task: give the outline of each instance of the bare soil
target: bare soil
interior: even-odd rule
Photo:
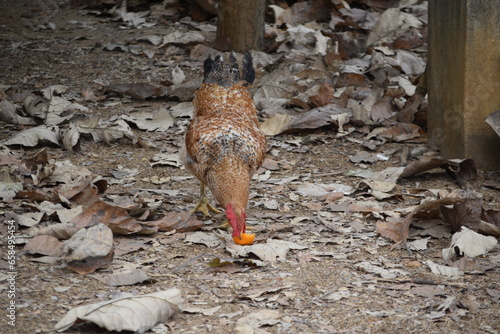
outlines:
[[[79,275],[68,270],[64,264],[44,264],[19,248],[17,267],[17,324],[15,328],[8,327],[2,310],[1,333],[40,333],[51,329],[70,308],[112,298],[118,292],[143,294],[175,287],[180,288],[187,303],[206,308],[221,306],[220,310],[212,315],[179,313],[166,324],[168,333],[231,333],[238,318],[265,309],[278,310],[280,315],[276,324],[261,327],[262,333],[488,333],[498,333],[500,309],[498,295],[494,298],[487,292],[500,290],[499,247],[480,260],[489,263],[494,269],[478,273],[468,273],[456,280],[432,274],[425,264],[426,260],[441,262],[441,249],[449,245],[450,240],[430,238],[427,250],[410,252],[375,234],[376,217],[369,213],[334,211],[327,202],[306,198],[297,201],[290,198],[298,186],[296,182],[278,185],[254,181],[249,209],[249,224],[254,225],[262,236],[292,241],[308,247],[304,250],[290,250],[287,261],[238,273],[214,272],[207,264],[215,258],[232,261],[230,254],[223,247],[213,248],[184,242],[185,233],[169,234],[159,233],[151,237],[129,236],[145,242],[145,247],[139,251],[115,257],[115,260],[138,264],[154,279],[151,283],[120,287],[107,286],[89,275]],[[75,9],[57,9],[53,2],[0,0],[0,83],[13,86],[15,90],[34,90],[57,84],[67,85],[77,96],[84,89],[98,90],[111,83],[151,82],[157,84],[171,78],[172,67],[158,66],[159,61],[174,59],[186,62],[190,50],[180,48],[175,55],[165,54],[165,49],[158,49],[153,58],[115,51],[104,51],[102,46],[109,42],[123,43],[139,36],[165,32],[169,22],[159,23],[154,28],[119,30],[118,23],[102,17],[84,14]],[[137,199],[145,189],[180,189],[179,196],[164,196],[157,218],[172,210],[191,210],[198,193],[198,181],[193,177],[180,181],[179,177],[189,176],[186,171],[173,167],[151,167],[149,162],[156,152],[177,152],[183,137],[178,127],[167,133],[151,133],[134,129],[136,135],[155,144],[150,148],[137,147],[126,139],[106,145],[85,140],[79,153],[72,153],[50,146],[50,157],[88,167],[95,175],[108,176],[120,166],[140,171],[133,184],[114,185],[107,192]],[[272,159],[282,162],[279,169],[272,172],[272,178],[298,177],[300,181],[323,183],[339,182],[355,187],[360,179],[345,176],[347,172],[357,167],[348,159],[361,148],[352,140],[335,138],[336,131],[332,128],[306,133],[269,138],[269,146],[275,150]],[[121,106],[110,106],[106,101],[86,102],[91,114],[107,117],[136,110],[146,110],[176,103],[163,98],[140,100],[120,98]],[[401,194],[407,188],[452,189],[459,188],[446,173],[436,172],[404,179],[392,193]],[[356,265],[364,260],[386,268],[406,270],[410,276],[386,280],[375,274],[362,271]],[[485,207],[499,208],[500,194],[481,185],[495,175],[482,173],[472,188],[484,194]],[[404,195],[378,203],[385,209],[414,205],[416,198]],[[68,329],[67,333],[102,333],[103,329],[87,324]],[[316,217],[318,210],[333,213],[333,228],[325,226]],[[389,160],[369,167],[379,170],[400,164],[398,153]],[[221,215],[204,218],[209,232],[223,219]],[[23,127],[7,125],[0,131],[2,140]],[[277,210],[251,204],[273,199],[280,203]],[[170,181],[157,185],[142,180],[152,176],[170,177]],[[202,76],[202,67],[184,67],[187,77]],[[253,289],[266,289],[261,298],[245,299],[246,292]],[[410,150],[423,144],[385,144],[384,149],[409,147]],[[444,308],[446,314],[434,317],[443,308],[442,304],[450,297],[454,298],[453,306]],[[441,293],[419,293],[419,288],[430,289],[436,286],[442,288]],[[299,146],[284,147],[281,143],[300,138]],[[0,211],[22,210],[17,201],[12,208],[4,204]],[[6,284],[1,285],[0,300],[6,300]],[[346,293],[343,299],[328,298],[340,292]],[[71,287],[67,291],[57,292],[56,287]],[[56,24],[55,30],[46,27],[49,21]],[[310,217],[302,221],[292,222],[295,217]],[[37,149],[26,149],[26,155],[36,153]],[[272,287],[285,287],[277,291],[268,291]],[[0,264],[6,270],[5,257]],[[362,139],[361,133],[350,137]]]

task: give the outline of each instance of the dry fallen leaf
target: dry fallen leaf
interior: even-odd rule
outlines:
[[[214,248],[222,244],[224,242],[213,233],[210,233],[198,231],[198,232],[189,233],[186,235],[185,242],[191,243],[202,244],[206,245],[208,247]]]
[[[433,273],[439,275],[445,276],[453,278],[457,278],[462,277],[464,273],[457,268],[437,264],[430,260],[427,260],[426,263]]]
[[[81,229],[77,232],[69,239],[64,242],[64,248],[63,250],[67,257],[67,259],[74,260],[81,260],[90,257],[106,256],[113,250],[113,235],[111,229],[104,224],[98,224],[90,227]]]
[[[462,227],[460,231],[454,234],[452,237],[450,248],[443,249],[442,253],[444,260],[453,260],[457,256],[466,256],[472,258],[485,254],[495,248],[499,241],[495,237],[489,236],[485,236],[471,230],[466,227]]]
[[[167,232],[173,230],[177,232],[186,232],[195,231],[200,229],[205,226],[204,222],[196,218],[196,216],[189,212],[179,212],[171,211],[166,214],[163,218],[152,223],[157,226],[159,231]]]
[[[292,242],[274,239],[268,239],[266,244],[257,244],[246,246],[241,246],[236,244],[231,241],[226,243],[226,250],[234,256],[237,257],[245,257],[251,254],[255,255],[265,262],[271,263],[282,262],[286,261],[286,255],[290,249],[304,249],[309,248]]]
[[[45,235],[40,235],[42,236],[37,236],[28,241],[28,242],[23,249],[32,254],[38,254],[57,257],[63,255],[63,244],[56,238],[51,236]]]
[[[408,272],[401,269],[386,269],[379,266],[366,261],[362,261],[364,262],[356,263],[355,267],[368,273],[378,274],[379,275],[383,278],[388,279],[394,279],[401,276],[407,276],[411,275]]]
[[[108,226],[115,235],[126,235],[138,233],[141,234],[154,234],[157,230],[156,226],[149,227],[141,224],[135,219],[130,216],[127,211],[119,207],[108,204],[98,200],[83,209],[82,213],[73,218],[71,222],[76,226],[81,227],[90,226],[97,223],[102,223]]]
[[[202,315],[208,316],[212,315],[219,311],[221,308],[221,306],[216,306],[208,309],[199,307],[189,306],[182,305],[180,307],[182,311],[183,312],[196,314],[197,313],[204,314]]]
[[[20,145],[28,147],[32,147],[37,145],[42,142],[49,142],[56,145],[59,145],[60,134],[59,133],[59,127],[53,126],[41,125],[36,127],[27,129],[16,134],[12,137],[2,142],[3,144],[8,145]]]
[[[17,113],[15,105],[9,101],[5,99],[0,101],[0,120],[7,123],[13,124],[32,125],[36,125],[36,121],[32,118],[23,116]]]
[[[151,281],[151,279],[143,270],[139,269],[134,269],[132,270],[127,270],[107,275],[93,275],[94,278],[109,286],[122,286],[133,285],[138,283],[142,283],[146,281]]]
[[[238,318],[236,325],[234,329],[234,333],[239,334],[249,334],[268,333],[259,329],[259,327],[264,326],[272,326],[281,323],[279,319],[281,316],[279,311],[267,309],[263,309],[258,311],[247,314],[245,316]]]
[[[261,131],[266,135],[271,136],[279,134],[287,130],[292,119],[292,117],[286,114],[280,114],[278,113],[269,119],[265,120],[260,127]]]
[[[72,260],[67,263],[67,268],[79,274],[83,275],[87,274],[92,273],[98,269],[106,268],[112,263],[114,256],[114,252],[112,248],[109,253],[103,256],[90,256],[82,259]]]
[[[158,324],[166,321],[172,316],[179,312],[178,305],[183,301],[180,290],[176,289],[171,289],[139,296],[131,296],[77,307],[72,309],[55,325],[54,329],[58,332],[63,332],[79,322],[86,321],[91,322],[110,331],[129,331],[143,333],[147,331]]]
[[[489,115],[485,120],[492,128],[499,137],[500,137],[500,110],[497,110]]]
[[[162,107],[158,110],[153,112],[149,111],[136,112],[128,114],[124,114],[119,117],[127,121],[135,124],[139,129],[149,131],[164,131],[170,128],[174,123],[174,121],[169,111],[165,108]]]

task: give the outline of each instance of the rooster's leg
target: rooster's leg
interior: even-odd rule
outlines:
[[[205,190],[205,186],[204,183],[201,183],[200,188],[200,197],[199,201],[195,207],[195,208],[191,210],[191,213],[198,212],[198,211],[202,212],[205,216],[210,216],[209,211],[215,212],[216,213],[220,213],[220,211],[211,205],[208,201]]]

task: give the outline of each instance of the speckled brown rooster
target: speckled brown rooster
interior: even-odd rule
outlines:
[[[204,61],[204,79],[203,83],[196,93],[194,100],[194,115],[186,133],[185,144],[181,152],[181,156],[187,169],[200,180],[200,199],[193,212],[200,211],[207,215],[209,211],[219,212],[208,203],[205,193],[206,184],[217,201],[225,210],[227,219],[233,230],[233,237],[239,237],[246,232],[246,210],[248,201],[250,181],[254,173],[263,163],[266,151],[266,140],[259,128],[257,113],[247,87],[254,81],[255,75],[250,54],[246,53],[243,58],[241,74],[235,57],[232,53],[228,64],[219,55],[212,60],[210,56]]]

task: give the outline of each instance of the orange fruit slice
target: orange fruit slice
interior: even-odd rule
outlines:
[[[250,234],[242,233],[240,237],[233,237],[233,240],[236,244],[241,245],[252,245],[255,239],[255,234]]]

